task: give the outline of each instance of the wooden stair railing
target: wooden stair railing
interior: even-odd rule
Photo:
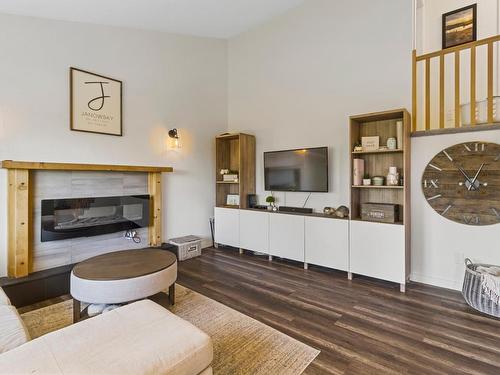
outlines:
[[[454,54],[454,115],[455,113],[454,129],[461,128],[462,126],[460,118],[460,52],[466,50],[470,50],[470,127],[466,128],[473,128],[476,124],[476,71],[477,47],[487,45],[487,124],[490,125],[494,123],[493,82],[494,43],[500,41],[500,35],[495,36],[438,51],[417,56],[416,50],[413,50],[412,59],[412,133],[417,132],[417,107],[418,65],[421,61],[425,63],[425,77],[423,85],[424,89],[424,98],[423,102],[425,107],[424,115],[424,132],[429,132],[445,129],[445,56],[449,54]],[[430,110],[431,96],[431,60],[435,58],[439,58],[439,116],[438,127],[433,127],[431,123],[431,114]]]

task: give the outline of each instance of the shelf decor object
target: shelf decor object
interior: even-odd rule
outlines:
[[[235,134],[224,134],[216,137],[216,207],[243,208],[247,208],[248,203],[247,194],[255,194],[255,137],[247,134],[237,133]]]
[[[386,152],[368,152],[358,153],[350,152],[350,164],[353,169],[354,158],[364,160],[364,173],[372,177],[372,185],[356,186],[354,179],[350,184],[350,237],[350,257],[349,278],[355,273],[399,283],[403,293],[410,269],[410,138],[411,121],[410,114],[404,109],[393,110],[350,117],[350,140],[349,149],[352,150],[364,138],[374,139],[378,138],[383,146],[391,138],[398,138],[398,128],[403,127],[399,129],[401,141],[397,143],[398,150],[383,150]],[[396,185],[384,184],[384,176],[393,171],[399,172],[403,182]],[[372,219],[379,219],[376,223]]]

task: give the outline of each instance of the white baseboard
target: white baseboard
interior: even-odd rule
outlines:
[[[210,238],[202,238],[201,241],[201,247],[202,249],[210,247],[214,244],[212,244],[212,239]]]
[[[424,275],[416,273],[412,273],[409,280],[413,281],[439,287],[461,291],[462,287],[463,280],[454,280],[450,279]]]

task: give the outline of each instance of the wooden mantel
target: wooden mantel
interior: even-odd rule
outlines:
[[[148,190],[151,197],[151,224],[149,228],[149,246],[157,246],[161,244],[162,238],[161,232],[162,228],[162,201],[161,172],[173,172],[173,168],[169,167],[88,164],[33,162],[5,160],[1,162],[1,168],[8,169],[8,277],[21,277],[29,274],[32,264],[32,215],[33,199],[31,179],[31,171],[36,170],[96,171],[129,172],[139,172],[148,173]]]
[[[136,166],[128,165],[114,165],[92,164],[66,163],[35,162],[18,161],[8,160],[3,160],[1,163],[1,167],[5,169],[39,170],[57,170],[80,171],[104,171],[127,172],[145,172],[150,173],[173,172],[173,167]]]

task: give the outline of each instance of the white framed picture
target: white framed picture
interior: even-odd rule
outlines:
[[[235,194],[228,194],[226,200],[226,204],[229,206],[235,206],[240,204],[240,199],[239,195]]]
[[[122,136],[122,82],[118,80],[71,67],[70,70],[70,126],[71,130],[111,135]]]

